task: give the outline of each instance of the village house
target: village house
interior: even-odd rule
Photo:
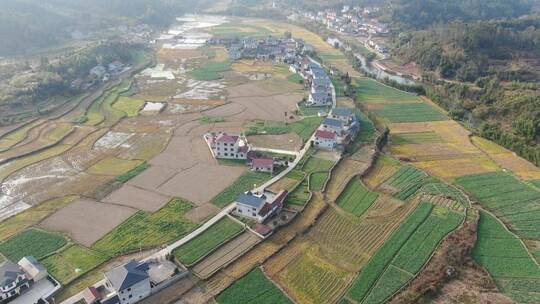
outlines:
[[[311,92],[313,93],[317,92],[321,92],[329,94],[332,91],[330,79],[326,77],[327,78],[314,78],[312,81],[311,88]]]
[[[331,150],[335,148],[337,143],[337,137],[336,133],[332,131],[318,130],[315,133],[314,142],[314,146],[321,149],[329,149]]]
[[[307,101],[306,102],[306,106],[311,107],[318,107],[327,106],[332,104],[332,99],[327,92],[313,92],[311,93],[310,93]]]
[[[20,295],[23,290],[30,288],[30,283],[28,278],[26,274],[21,267],[6,259],[5,261],[0,264],[0,301],[6,301]]]
[[[251,167],[252,171],[273,173],[274,167],[274,159],[270,158],[253,158],[251,161]]]
[[[213,157],[217,159],[236,159],[243,160],[247,159],[248,152],[250,151],[247,141],[243,136],[233,135],[229,135],[226,133],[219,133],[217,134],[209,133],[204,135],[204,138],[208,145],[211,151]]]
[[[334,132],[339,135],[341,134],[345,124],[343,121],[326,117],[323,121],[321,126],[323,130],[328,131]]]
[[[148,296],[151,294],[151,289],[150,278],[148,274],[149,267],[148,267],[147,263],[140,263],[133,260],[127,263],[111,269],[104,274],[107,281],[106,286],[112,289],[114,292],[109,295],[106,299],[109,303],[113,303],[116,299],[118,304],[130,304],[135,303]]]
[[[329,115],[329,119],[330,118],[344,122],[345,124],[349,124],[353,122],[356,118],[353,112],[349,109],[340,107],[337,107],[333,109]]]
[[[268,218],[273,214],[278,213],[283,206],[283,203],[288,193],[287,190],[283,190],[276,194],[265,190],[263,193],[256,193],[249,191],[241,194],[235,201],[235,205],[234,214],[254,220],[260,223],[264,222]]]
[[[90,70],[89,74],[99,79],[103,78],[107,71],[105,67],[101,65],[97,65]]]

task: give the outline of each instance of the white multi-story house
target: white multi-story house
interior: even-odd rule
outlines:
[[[30,283],[28,278],[26,274],[21,267],[6,259],[5,261],[0,264],[0,301],[6,301],[6,302],[16,296],[20,295],[23,290],[30,288]]]
[[[288,193],[287,190],[283,190],[276,194],[266,191],[263,193],[254,193],[250,191],[241,194],[235,201],[235,206],[234,213],[239,216],[249,218],[261,223],[273,214],[279,212],[283,206],[283,203]]]
[[[204,135],[204,138],[208,145],[214,158],[219,159],[238,159],[243,160],[247,159],[247,156],[250,149],[247,143],[247,141],[243,136],[233,135],[228,135],[227,133],[223,133],[213,134],[209,133]]]
[[[120,304],[130,304],[135,303],[147,297],[151,294],[152,289],[148,272],[149,267],[147,263],[143,262],[140,263],[133,260],[132,261],[114,268],[105,273],[106,282],[106,286],[115,291],[106,301],[110,301],[112,303],[115,301]]]
[[[317,130],[315,134],[314,141],[314,146],[321,149],[330,149],[330,150],[335,148],[337,143],[337,137],[336,133],[332,131],[318,130]]]

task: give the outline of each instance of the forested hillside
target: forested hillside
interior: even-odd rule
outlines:
[[[493,0],[452,1],[430,0],[415,1],[409,0],[397,0],[393,16],[395,32],[391,39],[393,57],[402,63],[415,62],[422,70],[427,96],[447,108],[455,119],[462,120],[477,130],[483,136],[493,140],[515,151],[538,165],[540,161],[540,17],[533,9],[535,1],[523,0],[515,1]]]

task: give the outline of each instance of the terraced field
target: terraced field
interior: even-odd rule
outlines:
[[[458,226],[464,218],[464,214],[454,212],[438,206],[434,207],[430,204],[424,202],[414,212],[392,235],[377,252],[355,280],[348,292],[346,298],[362,303],[382,303],[396,292],[420,270],[443,237]]]
[[[537,189],[520,181],[510,174],[502,172],[490,173],[466,176],[457,178],[456,182],[463,187],[477,199],[488,209],[503,220],[518,235],[524,238],[540,240],[540,191]]]
[[[241,304],[245,303],[274,304],[287,304],[292,303],[272,282],[268,280],[259,268],[256,268],[244,277],[239,280],[216,297],[216,301],[221,304]]]
[[[389,188],[397,198],[404,200],[407,199],[416,193],[422,186],[428,178],[427,174],[413,167],[409,166],[403,166],[393,175],[389,179],[385,181],[384,186],[385,188]]]
[[[436,121],[447,120],[448,117],[435,108],[425,103],[403,103],[401,104],[389,104],[385,105],[380,109],[374,110],[375,114],[392,123],[419,122]]]
[[[195,238],[174,250],[173,255],[183,264],[187,266],[191,266],[210,253],[218,247],[240,233],[245,229],[244,226],[233,220],[227,217],[224,217]]]
[[[361,216],[373,203],[378,197],[378,193],[371,191],[365,187],[359,179],[356,178],[351,180],[345,189],[338,198],[336,202],[338,206],[351,213],[357,216]]]
[[[520,303],[536,303],[540,302],[540,267],[537,262],[532,258],[527,249],[517,237],[505,229],[504,226],[491,215],[485,212],[481,212],[478,230],[478,241],[474,249],[473,254],[474,259],[488,271],[495,280],[500,289],[516,301]]]
[[[357,88],[357,97],[359,102],[374,103],[418,103],[423,102],[417,95],[410,93],[398,90],[383,84],[372,79],[366,78],[362,78],[356,81]]]

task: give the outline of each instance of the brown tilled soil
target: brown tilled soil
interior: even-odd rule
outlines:
[[[123,185],[121,188],[113,192],[102,200],[101,202],[121,205],[147,211],[153,212],[158,210],[166,204],[170,199],[170,197],[151,191],[146,190],[130,185]]]
[[[197,206],[189,211],[184,215],[184,217],[194,222],[202,222],[206,219],[216,214],[220,211],[220,209],[214,205],[209,203],[205,203],[198,206]]]
[[[96,241],[105,235],[137,211],[132,208],[102,203],[83,199],[79,199],[56,212],[43,221],[40,225],[47,230],[56,231],[66,233],[77,242],[85,246],[90,246]]]
[[[234,182],[247,168],[236,166],[226,166],[202,164],[197,165],[179,173],[157,189],[158,192],[171,196],[178,196],[193,202],[198,205],[209,202],[214,197]]]
[[[127,183],[131,185],[149,190],[155,190],[161,185],[168,180],[174,176],[177,172],[176,170],[165,167],[159,166],[152,166],[147,169],[134,178]]]

